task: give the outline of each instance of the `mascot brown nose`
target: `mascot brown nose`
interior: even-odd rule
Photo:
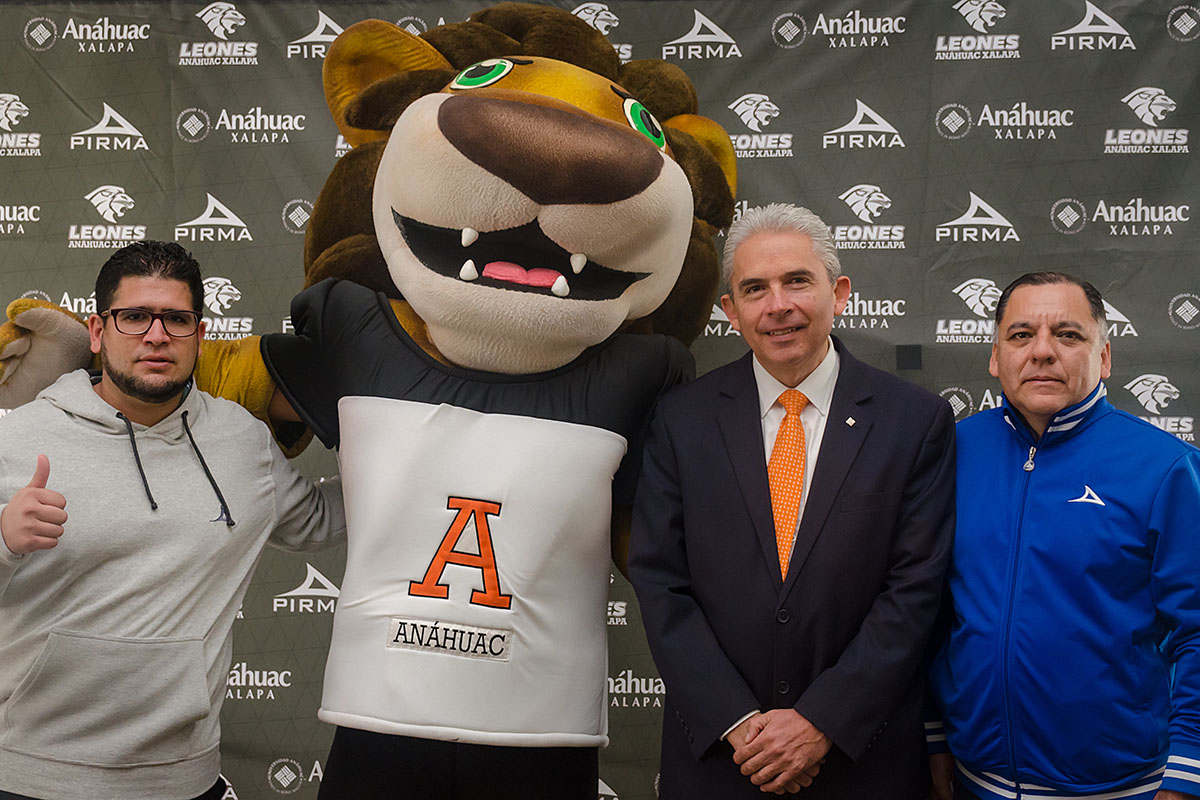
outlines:
[[[654,182],[663,167],[663,155],[650,141],[631,129],[624,130],[564,109],[491,97],[453,95],[440,106],[437,126],[450,143],[473,163],[504,180],[539,204],[608,204],[632,197]]]

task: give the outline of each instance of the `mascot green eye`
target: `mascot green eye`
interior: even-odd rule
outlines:
[[[497,58],[479,62],[467,68],[458,74],[450,85],[450,89],[469,89],[485,87],[498,81],[510,72],[514,67],[514,62],[507,59]]]
[[[626,97],[623,102],[623,109],[627,120],[633,128],[644,135],[660,149],[665,149],[666,139],[663,129],[651,112],[639,101],[633,98]]]

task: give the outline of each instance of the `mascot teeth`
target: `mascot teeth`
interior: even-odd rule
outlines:
[[[551,292],[558,297],[565,297],[569,295],[570,289],[565,276],[559,275],[551,287]]]
[[[478,279],[479,275],[477,271],[473,260],[468,259],[464,263],[459,273],[460,279],[464,281],[473,281]]]
[[[574,274],[578,275],[582,272],[587,262],[587,255],[580,253],[575,253],[570,256],[570,261]]]
[[[469,227],[463,227],[461,235],[461,242],[463,247],[467,247],[474,243],[478,239],[479,235],[478,231]]]

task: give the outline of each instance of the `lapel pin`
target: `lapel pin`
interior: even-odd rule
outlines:
[[[855,425],[856,421],[853,417],[847,417],[846,422],[847,425],[852,427]]]

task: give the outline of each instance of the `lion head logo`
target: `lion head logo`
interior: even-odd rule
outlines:
[[[97,211],[106,221],[114,223],[130,209],[135,206],[135,202],[122,187],[114,185],[103,185],[94,189],[84,197],[93,204]]]
[[[1177,399],[1181,396],[1180,390],[1175,386],[1164,375],[1150,374],[1144,374],[1134,379],[1123,387],[1131,392],[1148,412],[1152,414],[1157,414],[1164,410],[1170,401]]]
[[[1173,112],[1177,107],[1175,102],[1161,89],[1154,87],[1143,87],[1135,90],[1121,100],[1146,124],[1155,127],[1169,113]]]
[[[727,107],[732,110],[740,117],[750,130],[761,133],[763,127],[769,124],[771,120],[780,114],[780,108],[772,102],[766,94],[749,93],[740,97]]]
[[[218,1],[210,4],[196,14],[209,28],[216,37],[222,40],[227,40],[227,36],[246,23],[246,18],[229,2]]]
[[[879,186],[867,184],[859,184],[848,189],[839,196],[862,221],[869,223],[875,221],[883,210],[891,207],[891,200],[881,190]]]
[[[0,93],[0,129],[11,131],[20,121],[29,114],[29,108],[21,102],[18,95],[7,93]]]
[[[205,305],[216,315],[223,315],[233,303],[241,299],[241,292],[233,285],[229,279],[221,277],[209,277],[203,281]]]
[[[609,8],[607,4],[596,2],[587,2],[574,9],[571,13],[582,20],[605,36],[609,34],[611,30],[619,25],[619,19]]]
[[[977,32],[986,33],[993,27],[998,20],[1006,16],[1006,10],[997,0],[961,0],[954,7]]]
[[[994,313],[1001,294],[1001,291],[991,279],[973,278],[964,282],[953,290],[976,315],[986,318]]]

